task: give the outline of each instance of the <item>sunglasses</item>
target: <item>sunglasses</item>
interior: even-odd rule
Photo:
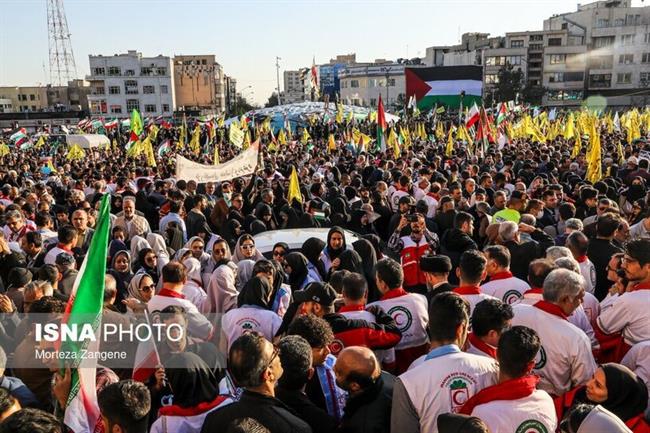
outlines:
[[[274,257],[277,256],[283,257],[285,254],[285,252],[283,251],[273,251],[273,255]]]
[[[150,284],[152,285],[147,285],[140,288],[140,291],[145,292],[150,292],[154,290],[155,290],[155,284]]]

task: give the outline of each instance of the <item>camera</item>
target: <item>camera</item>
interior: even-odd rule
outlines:
[[[419,218],[419,215],[415,213],[411,213],[413,214],[409,214],[406,216],[407,220],[409,223],[418,222]]]

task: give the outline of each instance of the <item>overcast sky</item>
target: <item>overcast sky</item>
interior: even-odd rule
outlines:
[[[239,90],[250,85],[254,93],[248,97],[258,103],[265,102],[276,86],[275,56],[281,57],[281,70],[310,66],[314,57],[317,63],[324,63],[338,54],[357,53],[357,61],[371,61],[377,58],[395,59],[401,57],[424,56],[426,47],[457,43],[462,32],[484,32],[500,36],[507,31],[542,30],[543,20],[551,15],[576,10],[576,3],[569,0],[474,0],[386,1],[340,0],[331,1],[299,0],[272,1],[258,0],[64,0],[65,7],[79,78],[89,73],[88,54],[110,55],[131,49],[141,51],[144,56],[187,54],[214,54],[226,73],[236,78]],[[48,41],[46,11],[46,0],[0,0],[0,86],[45,84],[48,80]],[[633,0],[633,5],[642,5],[641,0]]]

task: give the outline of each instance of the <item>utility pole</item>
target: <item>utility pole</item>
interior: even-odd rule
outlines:
[[[281,97],[280,92],[279,69],[280,70],[279,60],[281,60],[281,58],[276,56],[276,66],[277,86],[277,93],[278,105],[282,105]]]

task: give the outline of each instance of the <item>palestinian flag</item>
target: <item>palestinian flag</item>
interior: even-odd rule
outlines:
[[[496,122],[497,126],[504,122],[506,120],[507,116],[507,107],[505,103],[499,103],[498,105],[498,109]]]
[[[379,99],[377,113],[377,145],[382,153],[386,151],[386,132],[387,126],[385,118],[383,102],[380,94]]]
[[[475,104],[480,105],[482,93],[482,66],[469,65],[464,66],[429,67],[425,68],[405,68],[406,94],[409,99],[412,95],[417,101],[417,107],[421,110],[429,110],[436,105],[456,108],[460,106],[461,98],[461,92],[465,92],[462,104],[466,107]]]
[[[167,139],[158,147],[157,151],[157,155],[161,158],[167,153],[171,151],[171,146],[170,141],[171,140]]]
[[[71,386],[63,422],[75,433],[93,432],[97,424],[101,422],[95,386],[96,376],[97,358],[84,356],[85,351],[91,352],[99,350],[99,328],[101,324],[105,282],[106,262],[110,225],[110,194],[105,194],[102,199],[96,228],[89,249],[76,278],[61,322],[70,326],[76,325],[80,329],[91,327],[95,334],[95,341],[88,339],[81,341],[63,340],[59,349],[65,353],[78,353],[71,367]]]

